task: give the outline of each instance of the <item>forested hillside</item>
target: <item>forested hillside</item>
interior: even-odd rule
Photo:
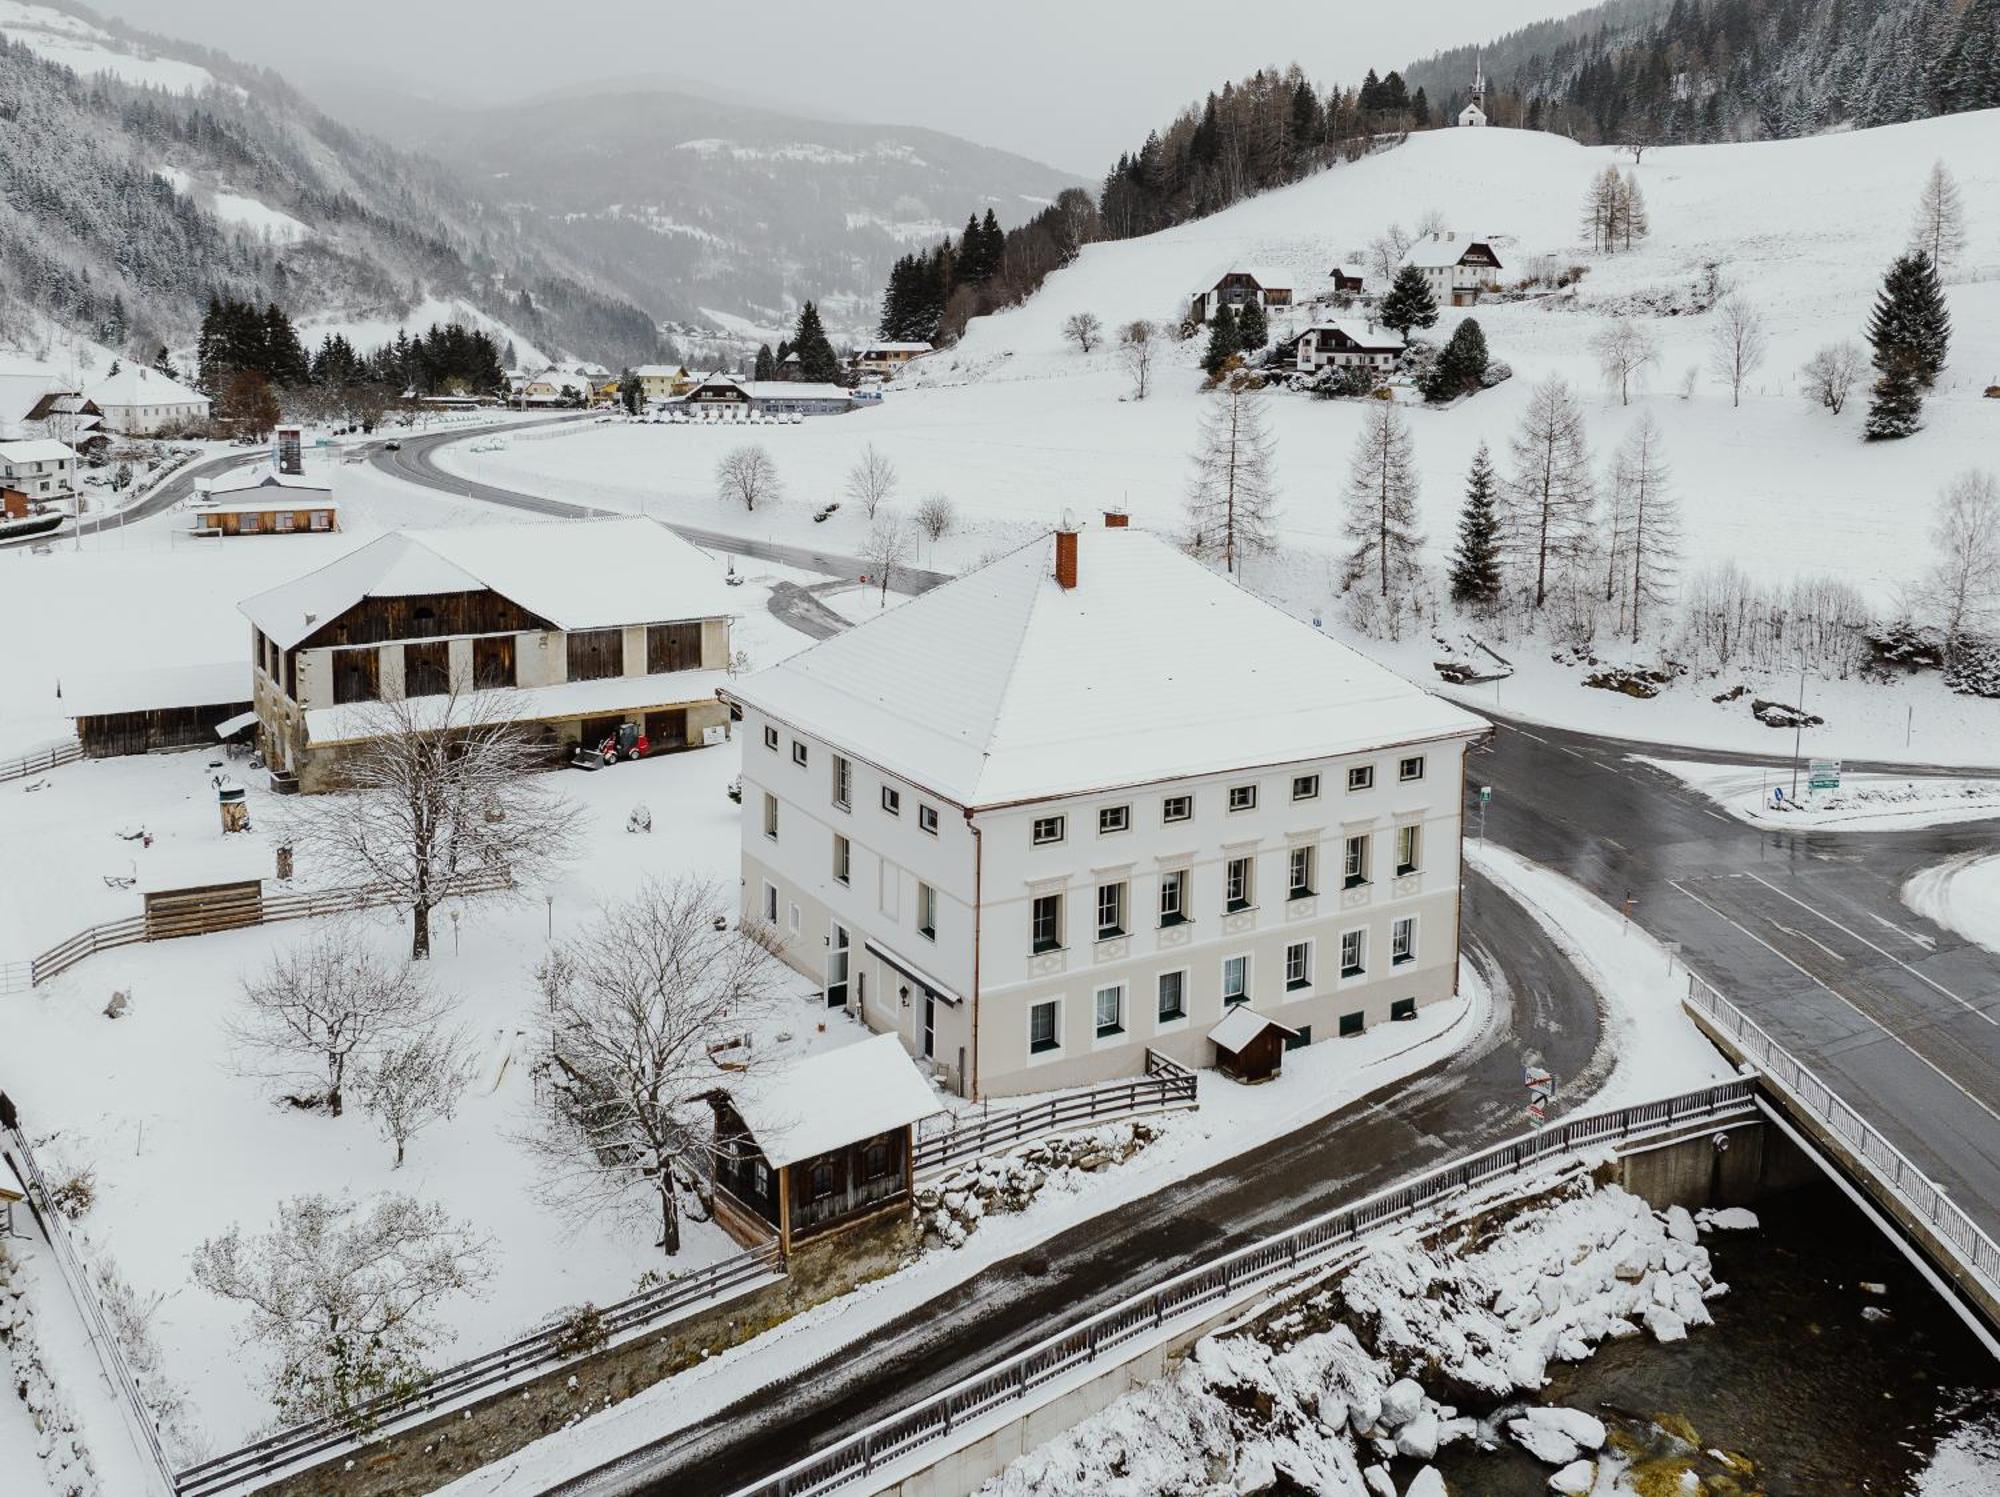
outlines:
[[[186,348],[212,295],[280,305],[300,321],[394,320],[428,298],[460,298],[537,343],[616,362],[660,353],[654,321],[626,298],[578,273],[557,247],[522,234],[510,220],[457,189],[441,168],[327,120],[267,72],[238,68],[206,52],[190,71],[211,80],[201,92],[174,92],[102,71],[83,78],[32,50],[42,33],[11,28],[18,40],[0,38],[0,336],[18,342],[36,336],[39,312],[55,324],[147,358],[161,343]],[[88,27],[59,10],[34,13]]]
[[[1455,109],[1461,102],[1481,51],[1494,123],[1552,130],[1592,143],[1656,140],[1671,143],[1786,137],[1895,123],[2000,105],[2000,0],[1674,0],[1670,6],[1645,1],[1601,7],[1565,22],[1533,27],[1480,49],[1466,45],[1409,67],[1407,79]]]

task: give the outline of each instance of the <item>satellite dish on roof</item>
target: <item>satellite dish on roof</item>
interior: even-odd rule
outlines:
[[[1065,506],[1061,514],[1060,528],[1065,531],[1074,531],[1080,528],[1074,512],[1070,507]]]

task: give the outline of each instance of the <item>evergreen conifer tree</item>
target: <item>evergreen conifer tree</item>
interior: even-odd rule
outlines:
[[[1918,362],[1905,351],[1899,351],[1885,362],[1879,354],[1877,359],[1878,377],[1872,390],[1870,407],[1863,428],[1864,441],[1900,439],[1912,435],[1921,427],[1922,383]]]
[[[760,344],[756,354],[753,370],[753,378],[759,381],[766,381],[775,379],[777,375],[776,359],[769,344]]]
[[[178,379],[179,375],[166,346],[162,343],[158,348],[152,363],[154,369],[172,379]]]
[[[1261,301],[1254,297],[1243,303],[1237,313],[1236,321],[1238,350],[1246,353],[1265,347],[1269,342],[1270,337],[1268,317]]]
[[[1398,273],[1378,312],[1378,320],[1394,330],[1406,334],[1416,328],[1429,328],[1437,323],[1439,315],[1435,299],[1421,270],[1413,265],[1405,265]]]
[[[1421,388],[1426,400],[1443,403],[1477,387],[1490,359],[1482,330],[1475,319],[1468,318],[1455,329],[1422,381]]]
[[[1219,377],[1231,359],[1240,353],[1237,318],[1232,307],[1225,305],[1218,309],[1210,324],[1209,338],[1203,355],[1202,366],[1211,378]]]
[[[1919,383],[1927,389],[1946,365],[1951,333],[1949,313],[1937,274],[1926,253],[1915,250],[1896,259],[1887,273],[1867,330],[1879,371],[1906,353],[1913,359]]]
[[[799,376],[802,381],[820,383],[837,382],[840,374],[839,360],[825,332],[815,303],[807,300],[801,311],[793,340],[793,350],[799,354]]]
[[[1498,479],[1486,444],[1482,441],[1469,470],[1465,500],[1459,524],[1458,542],[1448,565],[1448,583],[1453,602],[1475,612],[1487,611],[1498,603],[1501,595],[1500,534]]]

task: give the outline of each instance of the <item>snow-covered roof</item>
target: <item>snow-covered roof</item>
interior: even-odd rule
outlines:
[[[799,727],[963,807],[977,808],[1318,758],[1482,732],[1485,723],[1270,605],[1143,531],[1115,527],[1080,532],[1077,587],[1065,590],[1053,577],[1054,540],[1046,536],[725,689],[725,696]]]
[[[111,713],[219,705],[253,700],[251,663],[247,659],[103,673],[66,680],[63,684],[64,701],[71,716],[93,716]]]
[[[1490,239],[1448,231],[1435,231],[1415,242],[1405,253],[1402,263],[1420,268],[1445,268],[1458,265],[1467,251],[1476,246],[1483,246],[1492,252],[1493,243]]]
[[[557,627],[569,630],[724,616],[732,611],[733,597],[715,560],[649,517],[487,524],[401,531],[385,535],[308,574],[241,602],[239,611],[282,648],[289,648],[364,598],[491,589]]]
[[[1366,278],[1366,268],[1358,262],[1342,262],[1333,267],[1331,274],[1337,274],[1345,278],[1361,280]]]
[[[1221,1049],[1231,1054],[1238,1054],[1268,1027],[1275,1027],[1287,1035],[1294,1035],[1299,1032],[1251,1009],[1246,1003],[1231,1008],[1221,1021],[1208,1032],[1207,1038]]]
[[[1360,318],[1335,318],[1318,321],[1305,334],[1333,330],[1340,332],[1357,345],[1369,349],[1399,351],[1405,347],[1405,336],[1392,328]]]
[[[672,378],[687,374],[685,366],[655,364],[639,365],[632,371],[636,376],[642,378]]]
[[[1268,266],[1236,264],[1232,263],[1218,271],[1210,286],[1218,286],[1231,275],[1248,276],[1262,291],[1293,289],[1295,278],[1292,273]]]
[[[591,717],[634,712],[714,700],[716,689],[728,679],[725,670],[676,672],[559,683],[549,686],[488,691],[459,701],[459,720],[465,723],[534,722],[573,717]],[[305,714],[308,739],[316,746],[371,738],[377,730],[377,705],[365,702],[310,709]],[[415,715],[425,724],[424,704],[433,704],[440,715],[450,697],[416,698]]]
[[[779,1168],[907,1126],[945,1109],[893,1033],[880,1035],[793,1060],[730,1082],[724,1088],[771,1167]]]
[[[75,458],[75,452],[62,442],[52,439],[34,439],[0,443],[0,460],[8,463],[55,462],[69,461]]]
[[[112,408],[169,404],[209,404],[208,397],[155,369],[139,364],[126,364],[118,372],[87,387],[82,393],[104,411]]]
[[[52,377],[45,373],[26,374],[0,374],[0,423],[14,423],[25,419],[28,413],[53,386]]]
[[[319,495],[330,501],[332,491],[329,484],[312,481],[300,475],[295,475],[267,472],[254,478],[248,475],[208,487],[202,491],[211,496],[247,494],[270,489],[294,491],[309,501],[311,495]],[[276,494],[269,496],[273,503],[280,502]]]
[[[892,340],[870,342],[861,347],[858,354],[862,357],[868,357],[872,355],[892,353],[925,354],[933,351],[933,345],[926,341],[897,341]]]
[[[828,382],[778,381],[742,381],[743,388],[754,398],[761,400],[806,399],[849,400],[852,393],[846,387]]]
[[[241,501],[195,505],[192,512],[196,515],[241,514],[267,514],[276,511],[290,511],[296,508],[306,508],[323,512],[337,512],[338,506],[330,497],[330,490],[320,489],[315,492],[329,497],[317,499],[306,497],[304,491],[286,489],[287,493],[299,496],[291,498],[269,498],[262,501]]]

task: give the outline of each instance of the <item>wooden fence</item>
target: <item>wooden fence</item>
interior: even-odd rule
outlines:
[[[1065,1129],[1175,1107],[1196,1105],[1197,1075],[1150,1048],[1146,1056],[1146,1076],[1053,1097],[1042,1103],[964,1118],[949,1130],[917,1141],[912,1164],[916,1175],[934,1173],[959,1162],[983,1156],[1026,1140]]]
[[[398,892],[389,886],[371,885],[296,893],[264,894],[252,919],[246,919],[243,905],[226,901],[191,905],[167,914],[137,915],[88,927],[38,955],[29,963],[28,985],[36,987],[98,952],[144,941],[207,934],[241,927],[384,906],[397,903]],[[510,886],[504,872],[467,879],[459,892],[466,894],[495,893]]]
[[[84,756],[81,742],[72,742],[50,745],[11,759],[0,761],[0,782],[16,779],[78,761]]]
[[[560,1323],[428,1376],[416,1392],[402,1396],[384,1396],[361,1404],[340,1418],[329,1418],[298,1425],[176,1473],[173,1486],[178,1497],[205,1497],[269,1479],[285,1468],[295,1468],[362,1445],[393,1423],[427,1418],[476,1395],[511,1386],[523,1378],[577,1360],[597,1349],[578,1350],[572,1327]],[[769,1284],[785,1272],[777,1245],[770,1242],[600,1309],[592,1339],[601,1347]]]

